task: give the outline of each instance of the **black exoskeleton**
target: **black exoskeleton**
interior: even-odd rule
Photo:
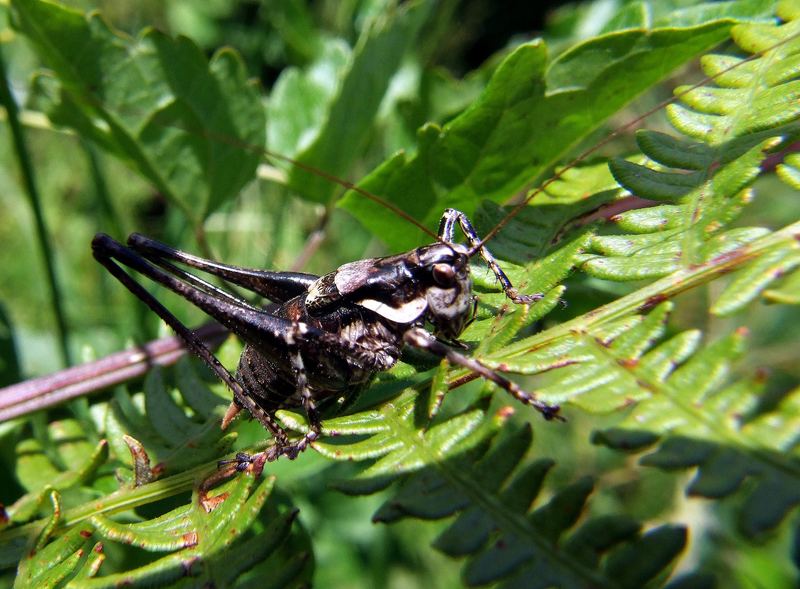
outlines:
[[[469,369],[499,385],[523,403],[533,406],[547,419],[558,418],[559,408],[539,401],[507,379],[442,342],[454,342],[474,317],[475,303],[469,269],[469,256],[479,252],[497,277],[507,296],[516,303],[530,303],[541,295],[519,295],[480,240],[464,213],[448,208],[441,219],[438,242],[398,255],[351,262],[324,276],[299,273],[247,269],[221,264],[187,254],[136,233],[128,238],[128,248],[105,234],[97,234],[92,243],[94,255],[110,272],[163,319],[233,392],[234,400],[223,421],[224,428],[243,407],[272,433],[276,442],[264,458],[271,461],[282,455],[294,458],[319,436],[320,424],[317,405],[327,399],[353,396],[365,388],[376,373],[390,368],[397,362],[404,344],[423,349]],[[246,345],[234,377],[196,336],[124,270],[117,261],[184,297],[243,339]],[[273,415],[277,409],[302,405],[312,426],[308,434],[292,443]],[[270,300],[272,304],[262,309],[178,267],[176,263],[212,274]],[[465,234],[470,248],[453,241],[456,223]],[[426,324],[433,326],[433,335],[424,328]]]

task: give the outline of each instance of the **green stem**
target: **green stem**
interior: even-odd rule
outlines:
[[[82,139],[81,143],[86,153],[91,177],[94,188],[94,195],[99,205],[98,221],[104,232],[109,232],[117,238],[123,238],[128,232],[123,220],[117,211],[108,188],[108,184],[100,156],[96,148],[90,141]],[[147,341],[147,333],[145,327],[149,318],[149,310],[133,297],[126,297],[126,303],[130,315],[136,316],[136,320],[131,327],[130,335],[134,341],[142,343]],[[110,294],[104,293],[103,298],[110,298]],[[105,288],[105,282],[103,282],[101,288]]]
[[[679,294],[707,283],[723,275],[736,270],[782,242],[789,240],[800,240],[800,222],[796,222],[734,250],[716,257],[704,263],[684,268],[675,272],[617,300],[506,347],[497,354],[497,360],[523,355],[570,334],[587,332],[592,328],[637,312],[648,310],[659,303],[673,298]],[[468,371],[460,371],[456,375],[464,375]],[[489,360],[495,359],[490,355],[485,358]]]
[[[99,499],[86,502],[63,512],[58,523],[58,529],[64,530],[87,520],[96,515],[109,515],[159,501],[193,490],[197,483],[217,471],[217,460],[138,487],[126,487]],[[15,566],[32,540],[37,537],[51,519],[45,518],[16,527],[0,533],[0,569]],[[245,450],[251,453],[263,450],[269,442],[263,442]]]
[[[69,348],[67,323],[61,301],[61,290],[56,275],[54,257],[48,236],[49,236],[42,209],[40,196],[35,181],[33,166],[19,119],[19,111],[11,91],[3,56],[0,50],[0,99],[6,110],[9,126],[11,130],[14,147],[22,174],[26,192],[33,212],[37,237],[43,255],[50,293],[51,305],[56,322],[56,327],[63,363],[71,366],[72,360]]]
[[[82,140],[81,143],[86,153],[92,180],[95,191],[95,196],[100,206],[103,222],[108,224],[116,237],[124,236],[127,232],[124,227],[121,219],[114,207],[112,199],[108,190],[108,185],[106,181],[106,177],[101,165],[100,159],[96,150],[92,143],[86,140]]]

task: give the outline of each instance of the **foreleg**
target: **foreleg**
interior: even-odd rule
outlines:
[[[559,414],[560,407],[537,400],[533,395],[521,389],[518,385],[477,361],[461,354],[440,342],[424,329],[418,327],[408,330],[404,335],[404,341],[411,346],[428,351],[440,357],[445,358],[452,364],[464,367],[495,383],[521,402],[534,408],[541,413],[546,420],[565,420]]]
[[[468,218],[463,212],[451,208],[444,211],[439,227],[439,236],[445,243],[453,243],[455,225],[458,223],[471,248],[478,251],[499,282],[507,297],[517,304],[528,304],[540,300],[543,296],[542,292],[529,295],[520,294],[514,287],[493,256],[484,245]]]

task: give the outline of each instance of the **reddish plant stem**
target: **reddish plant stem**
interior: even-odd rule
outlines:
[[[115,353],[95,361],[76,366],[45,376],[32,379],[0,389],[0,422],[51,407],[77,397],[98,392],[120,383],[142,376],[154,365],[171,365],[186,353],[181,340],[174,335],[149,342],[141,346]],[[197,333],[207,346],[213,349],[220,345],[230,333],[217,323],[208,323],[197,329]]]

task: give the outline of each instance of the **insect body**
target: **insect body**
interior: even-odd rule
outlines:
[[[130,290],[160,316],[215,373],[233,392],[234,400],[223,421],[224,428],[243,407],[272,433],[276,442],[266,459],[273,460],[284,454],[292,459],[320,435],[319,403],[331,398],[351,398],[365,388],[377,372],[388,370],[397,362],[404,344],[423,349],[473,371],[499,385],[522,402],[533,406],[547,419],[558,418],[559,407],[540,402],[507,379],[443,342],[454,343],[474,317],[476,306],[469,270],[469,258],[479,252],[497,277],[506,295],[515,303],[530,303],[541,295],[519,295],[477,235],[464,213],[449,208],[441,219],[438,242],[397,255],[351,262],[322,277],[309,274],[246,269],[222,264],[190,255],[138,234],[130,235],[127,247],[100,233],[92,242],[95,257]],[[180,294],[242,338],[246,344],[235,377],[224,368],[200,339],[127,273],[117,261]],[[302,405],[311,423],[309,434],[292,443],[273,415],[277,409]],[[273,301],[262,309],[178,267],[176,263],[209,273]],[[460,225],[470,247],[454,242],[455,224]],[[426,324],[432,325],[433,333],[425,329]]]

